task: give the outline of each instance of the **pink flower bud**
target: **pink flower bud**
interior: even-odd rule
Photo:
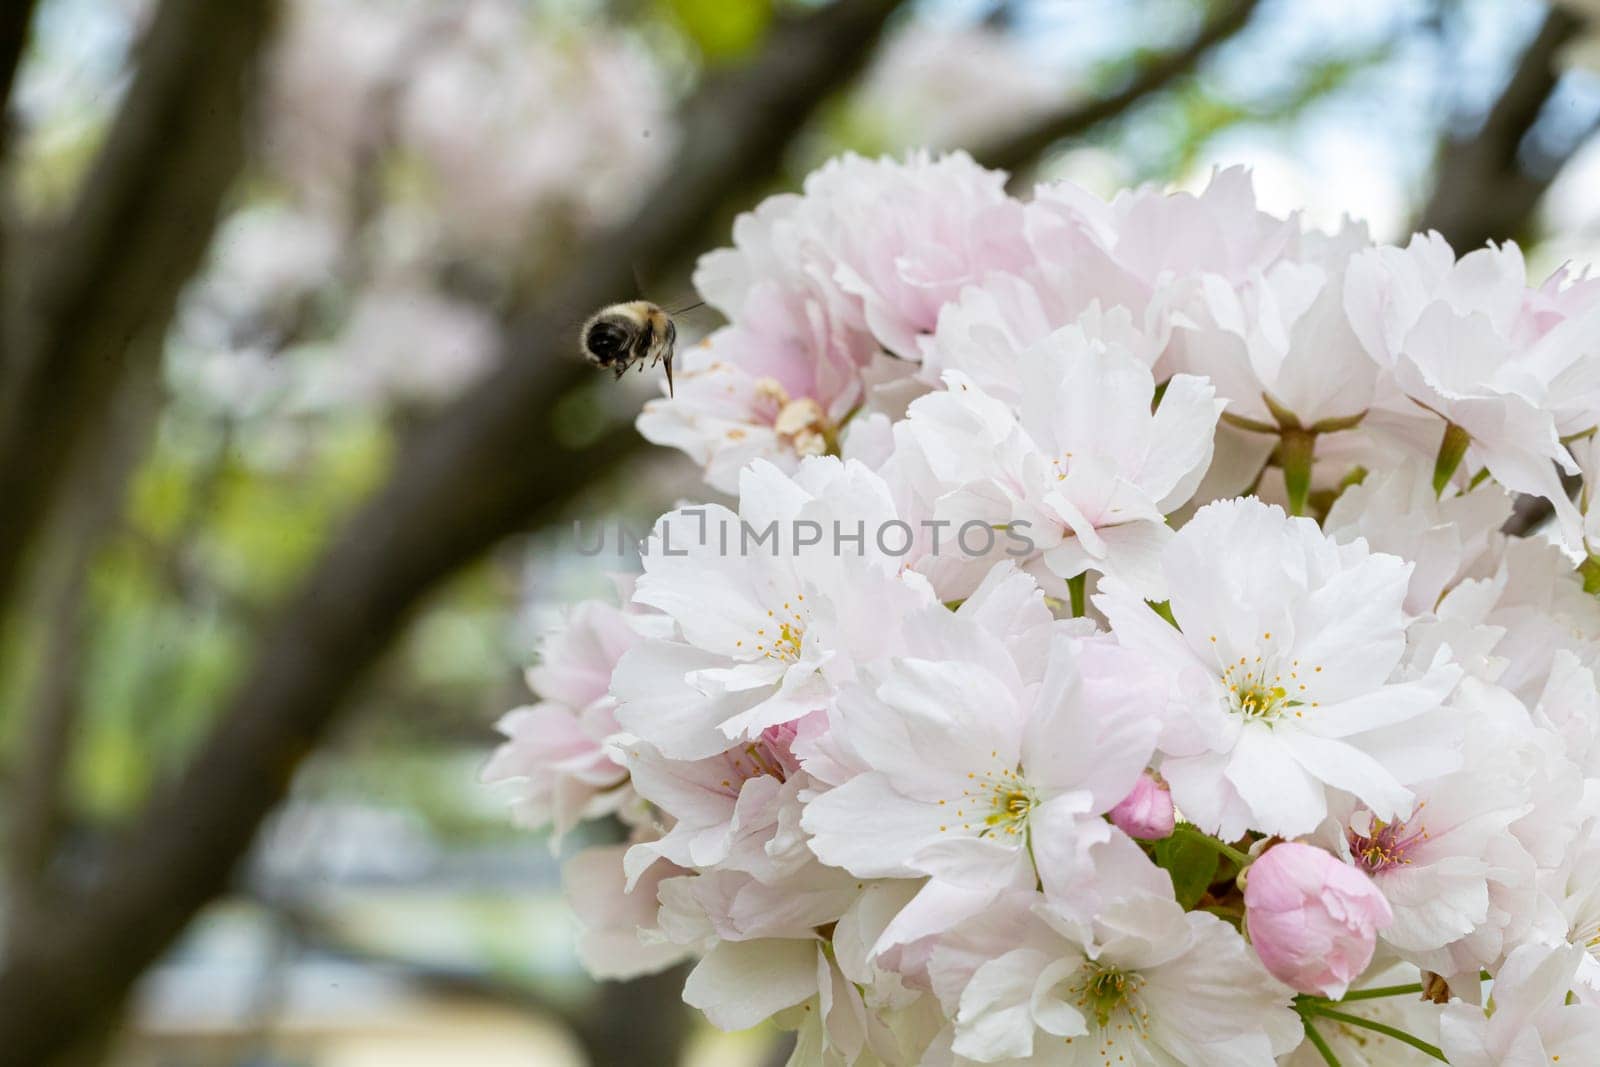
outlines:
[[[1164,839],[1173,833],[1175,824],[1174,806],[1167,783],[1153,772],[1145,771],[1129,794],[1110,810],[1109,815],[1111,822],[1133,838],[1148,840]]]
[[[1372,960],[1378,931],[1393,922],[1392,910],[1369,876],[1320,848],[1292,842],[1271,847],[1247,869],[1245,894],[1247,932],[1261,961],[1272,975],[1299,991],[1339,998]]]

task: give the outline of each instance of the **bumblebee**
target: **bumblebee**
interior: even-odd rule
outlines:
[[[581,343],[586,360],[599,367],[613,370],[617,379],[637,364],[642,371],[647,365],[663,364],[670,395],[673,391],[672,364],[677,333],[671,314],[656,304],[641,300],[615,304],[602,309],[586,322],[582,330]]]

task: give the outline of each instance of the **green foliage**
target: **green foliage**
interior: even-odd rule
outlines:
[[[762,42],[773,17],[773,0],[660,0],[669,18],[682,29],[708,63],[723,63],[743,57],[751,52]]]
[[[1219,858],[1217,852],[1202,841],[1183,836],[1173,836],[1155,843],[1153,849],[1155,863],[1168,872],[1172,879],[1177,900],[1185,908],[1193,908],[1218,876]]]

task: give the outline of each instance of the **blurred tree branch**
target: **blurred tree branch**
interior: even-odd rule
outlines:
[[[11,0],[0,12],[0,177],[9,175],[8,159],[12,130],[11,100],[18,70],[25,51],[37,0]],[[7,374],[16,361],[13,305],[19,295],[15,275],[18,261],[13,249],[10,188],[0,185],[0,397]],[[4,611],[0,609],[0,620],[4,619]],[[0,605],[5,601],[0,594]]]
[[[11,891],[7,919],[10,929],[23,928],[54,893],[51,862],[65,817],[65,780],[82,707],[87,664],[85,647],[90,618],[90,571],[93,560],[117,527],[129,479],[144,454],[159,402],[157,382],[149,379],[122,393],[108,421],[93,430],[92,447],[84,451],[70,491],[50,529],[48,559],[30,615],[41,621],[45,636],[31,689],[22,741],[14,769],[16,786],[10,793],[8,873]],[[138,344],[159,345],[160,337],[146,337]]]
[[[783,148],[819,102],[863,65],[897,0],[843,0],[776,27],[757,61],[708,82],[687,108],[684,146],[672,168],[632,221],[578,249],[569,274],[536,309],[520,314],[507,330],[505,358],[494,374],[406,442],[390,481],[345,525],[261,640],[259,653],[208,737],[170,788],[153,799],[103,866],[95,885],[44,915],[14,940],[0,978],[0,1046],[11,1063],[52,1064],[115,1012],[135,977],[161,954],[202,906],[222,891],[268,810],[282,797],[300,760],[316,745],[360,681],[430,590],[544,507],[565,498],[628,450],[631,427],[582,450],[562,438],[552,414],[573,386],[593,379],[574,351],[573,317],[629,291],[635,263],[646,270],[668,261],[696,235],[728,191],[775,167]],[[53,348],[66,365],[34,380],[76,371],[105,322],[147,320],[151,300],[126,299],[66,333],[81,343]],[[116,248],[94,240],[80,251],[147,266],[153,253],[136,242],[173,243],[143,220]],[[122,268],[102,264],[67,272],[68,278],[128,281]],[[253,9],[248,4],[201,5],[207,22]],[[0,566],[15,568],[20,539],[8,531],[0,545]],[[179,63],[212,72],[219,41],[187,40],[214,60]],[[21,439],[8,424],[0,457],[12,464]],[[30,481],[8,465],[0,492]],[[216,200],[210,197],[195,236],[208,234]],[[193,15],[197,0],[168,0],[167,8]],[[189,159],[188,164],[214,177],[216,163]],[[185,244],[181,250],[191,266],[200,251]],[[235,111],[233,100],[206,106]],[[77,293],[79,312],[93,294]],[[64,305],[44,320],[59,323]]]
[[[270,30],[275,5],[269,0],[163,0],[143,41],[134,83],[61,231],[40,244],[35,270],[14,284],[20,295],[9,334],[15,347],[0,381],[0,498],[7,502],[7,521],[0,525],[0,605],[9,602],[21,561],[61,491],[71,460],[93,427],[105,418],[112,397],[129,370],[135,335],[163,332],[181,290],[209,244],[223,198],[243,159],[248,83]]]
[[[1583,28],[1583,21],[1565,8],[1553,7],[1481,126],[1472,134],[1447,141],[1438,155],[1435,184],[1415,228],[1439,231],[1460,254],[1492,240],[1505,241],[1524,235],[1537,204],[1559,171],[1583,141],[1583,137],[1572,138],[1556,156],[1529,161],[1524,150],[1527,137],[1555,92],[1561,73],[1557,63],[1559,51]]]
[[[4,154],[9,132],[9,105],[18,70],[27,44],[29,29],[38,0],[10,0],[0,11],[0,157]]]
[[[1206,22],[1187,44],[1146,61],[1123,87],[1107,95],[1073,105],[1048,116],[1006,140],[977,149],[973,156],[985,166],[1015,172],[1032,164],[1056,143],[1082,134],[1104,122],[1117,118],[1144,100],[1192,72],[1212,50],[1242,30],[1250,20],[1259,0],[1227,0]]]

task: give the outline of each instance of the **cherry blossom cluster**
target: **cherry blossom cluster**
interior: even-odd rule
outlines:
[[[660,519],[618,603],[582,603],[544,645],[529,682],[539,702],[511,713],[485,778],[513,782],[518,818],[559,835],[599,815],[620,818],[630,839],[580,851],[566,869],[586,962],[598,976],[622,977],[694,959],[683,996],[719,1028],[797,1028],[796,1064],[1319,1065],[1591,1063],[1600,1042],[1600,505],[1600,282],[1565,270],[1534,285],[1513,244],[1457,253],[1435,233],[1378,246],[1355,223],[1329,234],[1258,210],[1247,172],[1220,171],[1199,195],[1142,188],[1105,201],[1064,183],[1014,197],[1003,176],[956,155],[838,160],[736,222],[733,247],[704,257],[695,284],[728,323],[682,357],[675,396],[647,403],[640,430],[689,454],[732,503],[680,508]],[[871,534],[893,523],[915,533],[902,553]],[[948,533],[973,528],[1010,535],[961,541]]]
[[[625,218],[670,157],[677,136],[665,74],[631,34],[582,31],[519,0],[467,0],[443,5],[371,0],[292,0],[267,65],[262,126],[255,162],[258,193],[225,220],[208,270],[186,302],[172,376],[176,385],[206,407],[245,416],[338,413],[353,409],[425,409],[451,399],[492,367],[500,352],[495,305],[517,284],[538,284],[576,237]]]

